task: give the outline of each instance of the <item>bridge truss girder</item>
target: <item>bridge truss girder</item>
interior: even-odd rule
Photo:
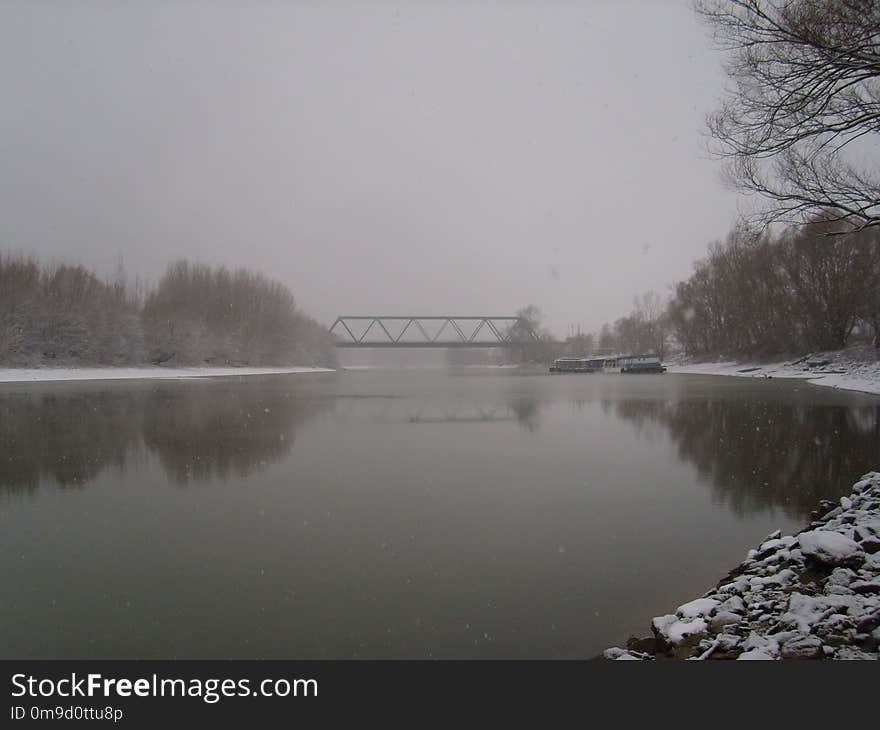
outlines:
[[[538,341],[538,336],[524,319],[516,316],[400,316],[358,316],[339,316],[328,330],[337,337],[335,347],[392,348],[452,348],[461,347],[480,348],[507,347],[530,344]],[[367,326],[358,337],[348,324],[367,321]],[[429,334],[423,323],[442,322],[433,335]],[[464,322],[477,323],[469,336],[462,327]],[[397,336],[392,334],[392,322],[404,323]],[[403,339],[411,328],[420,335],[418,339]],[[514,325],[520,325],[516,330],[522,335],[514,340],[509,333]],[[379,339],[365,339],[374,328]],[[489,339],[476,339],[484,331]],[[449,329],[448,339],[439,339]],[[341,328],[348,337],[343,336],[336,328]]]

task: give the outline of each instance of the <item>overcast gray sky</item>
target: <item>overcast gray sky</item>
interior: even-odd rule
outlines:
[[[719,164],[706,155],[702,123],[722,93],[721,59],[685,0],[612,2],[210,2],[3,1],[0,14],[0,248],[87,264],[110,276],[121,253],[129,273],[155,279],[170,259],[181,256],[262,270],[288,283],[303,308],[328,323],[338,314],[506,314],[529,302],[541,306],[552,329],[562,336],[570,323],[590,329],[628,312],[635,294],[650,289],[665,292],[670,283],[687,275],[709,241],[723,236],[736,214],[737,197],[720,183]]]

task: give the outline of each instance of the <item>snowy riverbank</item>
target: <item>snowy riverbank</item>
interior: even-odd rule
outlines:
[[[109,368],[51,368],[29,369],[0,369],[0,383],[111,380],[144,379],[170,379],[291,374],[335,372],[331,369],[306,367],[253,368],[217,367],[167,368],[160,367]]]
[[[761,378],[802,378],[813,384],[880,395],[880,362],[874,348],[858,348],[810,355],[790,361],[771,363],[726,362],[667,364],[669,373],[716,375]]]
[[[679,606],[675,613],[653,618],[653,638],[629,640],[626,649],[614,648],[604,651],[605,659],[624,660],[665,658],[762,660],[775,659],[877,659],[880,640],[880,473],[870,472],[854,485],[851,495],[795,536],[781,536],[777,530],[748,555],[746,560],[704,596]]]

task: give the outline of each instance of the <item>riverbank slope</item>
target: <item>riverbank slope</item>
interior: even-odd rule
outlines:
[[[626,649],[617,647],[606,650],[603,657],[614,660],[677,659],[725,659],[750,660],[795,659],[879,659],[880,638],[880,472],[870,472],[854,485],[851,494],[795,536],[782,536],[778,531],[768,536],[756,549],[750,550],[745,561],[703,596],[678,607],[675,612],[652,619],[652,637],[628,640]]]
[[[880,358],[875,348],[867,346],[860,346],[838,351],[816,353],[789,360],[766,363],[756,362],[738,362],[732,361],[667,363],[669,373],[718,375],[759,378],[802,378],[812,384],[880,395]]]

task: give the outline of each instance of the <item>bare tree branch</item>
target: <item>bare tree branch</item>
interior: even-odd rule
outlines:
[[[719,109],[707,119],[714,141],[713,152],[727,161],[726,179],[739,190],[769,199],[771,205],[759,215],[761,222],[809,223],[821,210],[823,219],[847,223],[831,233],[880,226],[880,178],[867,167],[856,163],[860,147],[880,132],[880,3],[876,0],[696,0],[696,10],[712,31],[717,46],[726,53],[725,71],[733,83]]]

